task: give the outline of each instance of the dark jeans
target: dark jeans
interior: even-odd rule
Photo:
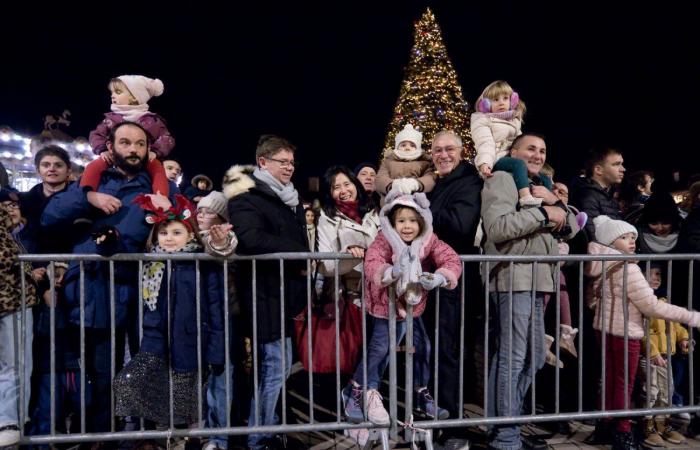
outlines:
[[[688,392],[688,378],[686,374],[688,371],[689,360],[688,356],[677,351],[672,357],[673,384],[674,388],[671,405],[684,406],[685,398]]]
[[[110,431],[112,383],[111,376],[111,342],[110,329],[86,329],[85,343],[86,363],[87,372],[92,384],[92,407],[88,415],[88,431],[101,432]],[[123,368],[126,332],[124,328],[115,328],[115,374]]]
[[[367,389],[378,389],[389,361],[389,320],[372,317],[373,329],[367,352]],[[413,366],[414,388],[427,387],[430,376],[430,356],[431,350],[430,341],[421,317],[413,318],[413,344],[415,348]],[[397,345],[404,337],[407,329],[405,320],[396,320],[396,334]],[[358,384],[364,384],[363,365],[361,361],[352,377]]]

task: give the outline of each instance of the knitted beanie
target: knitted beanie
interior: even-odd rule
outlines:
[[[378,170],[376,165],[370,162],[362,162],[355,167],[353,172],[356,177],[357,177],[359,173],[363,168],[368,167],[374,170],[376,174]]]
[[[229,217],[227,204],[227,200],[223,193],[218,191],[212,191],[207,195],[200,199],[197,205],[197,209],[203,208],[207,208],[216,213],[220,216],[227,222],[229,221]]]
[[[145,104],[154,96],[160,96],[164,90],[164,86],[161,80],[157,79],[153,79],[139,75],[121,75],[123,76],[116,77],[123,82],[139,104]]]
[[[627,222],[622,220],[615,220],[605,215],[601,215],[594,218],[593,220],[595,227],[595,237],[598,242],[604,245],[610,245],[617,239],[624,234],[629,233],[633,233],[636,239],[638,234],[636,228]]]
[[[418,151],[422,152],[421,144],[422,140],[422,133],[416,129],[409,123],[396,135],[395,140],[395,150],[398,150],[399,145],[401,142],[408,141],[414,143]]]

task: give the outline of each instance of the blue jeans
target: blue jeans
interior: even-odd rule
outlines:
[[[64,430],[65,420],[71,412],[75,412],[77,419],[73,420],[72,429],[77,430],[80,426],[79,420],[80,406],[80,372],[69,371],[67,372],[57,372],[55,376],[54,396],[55,400],[55,425],[58,432],[68,432],[72,430]],[[32,413],[32,422],[29,435],[50,435],[51,418],[50,413],[51,390],[50,373],[41,374],[39,379],[36,406]],[[85,399],[86,408],[90,407],[90,385],[86,384]],[[43,449],[48,449],[49,445],[42,445],[34,448]]]
[[[258,345],[258,396],[260,403],[259,413],[261,426],[268,425],[275,425],[280,421],[276,413],[276,408],[283,382],[289,376],[292,359],[292,340],[288,336],[285,340],[285,373],[282,373],[282,339],[268,343]],[[257,449],[264,447],[264,440],[274,437],[273,433],[249,434],[248,439],[248,448]],[[251,399],[249,422],[249,426],[259,425],[256,416],[255,395]]]
[[[210,428],[217,428],[226,427],[227,421],[227,407],[226,382],[226,370],[218,375],[211,373],[208,379],[208,385],[206,394],[207,404],[206,426]],[[218,448],[224,449],[228,449],[228,436],[224,435],[210,436],[211,441],[215,442]],[[232,363],[229,367],[230,373],[230,399],[233,399],[234,379],[234,368]]]
[[[389,320],[373,317],[373,327],[371,339],[367,351],[367,389],[378,389],[389,361]],[[430,361],[431,345],[421,317],[416,317],[413,322],[413,344],[416,348],[413,369],[415,387],[427,387],[430,375]],[[396,320],[397,345],[406,334],[407,329],[405,320]],[[359,384],[364,384],[363,365],[361,361],[352,379]]]
[[[19,340],[21,328],[21,312],[16,312],[0,318],[0,427],[11,425],[23,426],[19,419],[20,367]],[[30,416],[27,412],[31,391],[32,355],[33,318],[31,310],[26,310],[25,314],[26,320],[24,343],[24,364],[22,378],[24,385],[24,407],[25,417]]]
[[[488,383],[488,416],[510,417],[520,416],[525,396],[533,380],[531,369],[533,363],[536,371],[542,368],[545,362],[544,333],[543,294],[537,292],[534,301],[534,317],[532,309],[532,293],[528,291],[513,292],[512,307],[512,326],[511,317],[510,296],[508,292],[491,292],[491,326],[492,338],[495,338],[495,353],[492,357]],[[519,450],[522,446],[519,425],[499,425],[492,428],[490,445],[495,448],[506,450]],[[530,355],[531,339],[534,333],[534,358]],[[509,345],[512,336],[512,353]]]
[[[684,406],[684,399],[688,391],[688,378],[686,374],[688,370],[689,359],[687,355],[676,351],[676,354],[672,356],[672,366],[674,391],[672,397],[672,405],[677,406]]]

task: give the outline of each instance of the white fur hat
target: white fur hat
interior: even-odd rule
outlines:
[[[414,143],[418,151],[422,152],[421,146],[422,140],[422,133],[416,129],[409,123],[396,135],[395,140],[395,150],[397,150],[401,142],[408,141]]]
[[[145,104],[154,96],[160,96],[164,90],[164,86],[161,80],[157,79],[153,79],[139,75],[121,75],[123,76],[116,77],[125,84],[130,92],[140,104]]]
[[[605,215],[601,215],[594,218],[593,220],[595,227],[595,237],[598,242],[605,245],[610,245],[618,238],[624,234],[629,233],[633,233],[637,238],[637,231],[635,227],[627,222],[622,220],[615,220]]]
[[[207,195],[200,199],[197,205],[197,209],[205,207],[215,212],[220,216],[226,221],[229,222],[229,217],[227,205],[227,200],[223,193],[218,191],[212,191]]]

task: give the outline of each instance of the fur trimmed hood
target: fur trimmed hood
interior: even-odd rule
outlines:
[[[234,197],[249,191],[256,185],[252,175],[256,167],[252,165],[232,165],[225,174],[222,184],[225,197],[229,200]]]

